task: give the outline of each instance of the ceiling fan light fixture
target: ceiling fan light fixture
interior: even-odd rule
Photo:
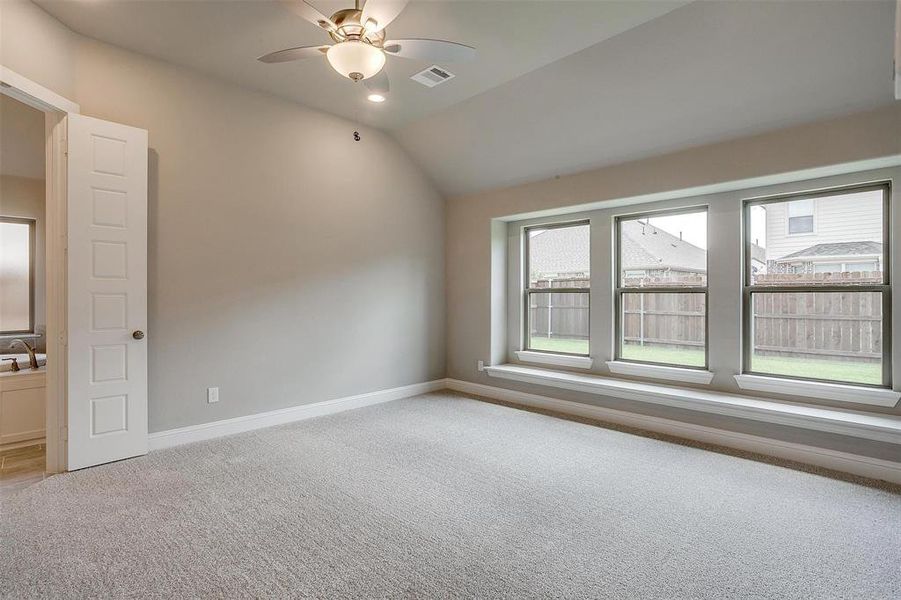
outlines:
[[[357,40],[348,40],[334,45],[329,48],[326,54],[329,63],[338,73],[355,81],[363,80],[378,74],[385,65],[386,59],[384,52],[380,49],[368,43]]]

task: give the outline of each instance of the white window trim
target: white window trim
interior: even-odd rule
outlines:
[[[901,393],[889,389],[833,383],[746,374],[734,375],[735,381],[741,389],[788,395],[832,400],[873,406],[892,407],[896,406],[901,397]]]
[[[518,360],[529,363],[585,369],[591,369],[593,362],[592,357],[548,353],[525,350],[515,352]]]
[[[676,367],[667,365],[657,365],[614,360],[606,362],[608,369],[615,374],[682,382],[709,385],[714,377],[714,373],[708,370]]]
[[[704,191],[709,193],[700,195],[697,190],[672,192],[576,206],[561,210],[557,208],[496,218],[505,225],[506,247],[505,295],[493,294],[491,300],[493,309],[505,306],[506,327],[504,348],[492,338],[491,350],[507,355],[510,363],[529,368],[528,361],[517,360],[516,352],[523,349],[522,331],[523,305],[520,297],[523,270],[522,237],[518,234],[523,228],[566,219],[592,221],[592,241],[600,241],[600,250],[594,248],[591,259],[607,259],[608,249],[613,247],[615,241],[614,228],[608,223],[623,213],[624,207],[644,212],[645,204],[661,211],[696,206],[700,200],[709,205],[769,199],[776,196],[798,195],[897,179],[900,175],[901,157],[901,153],[882,163],[860,165],[862,170],[848,166],[836,172],[826,169],[802,177],[798,175],[764,183],[745,181],[739,184]],[[864,411],[879,406],[901,406],[901,397],[897,400],[891,391],[884,397],[885,389],[851,385],[855,393],[836,401],[846,403],[846,409]],[[602,349],[595,353],[594,367],[584,373],[610,377],[625,377],[612,370],[604,371],[601,362],[616,361],[604,340],[615,340],[614,328],[609,319],[594,319],[591,333],[601,341]],[[604,316],[613,312],[610,289],[615,287],[611,273],[596,273],[592,280],[592,313]],[[728,288],[733,292],[734,248],[720,258],[709,257],[713,276],[732,284],[720,283],[716,293],[720,294]],[[706,391],[730,395],[743,394],[742,388],[730,380],[740,369],[716,369]],[[817,405],[816,399],[825,401],[822,406],[829,408],[829,397],[812,393],[791,395],[773,392],[771,397],[786,402],[806,402],[810,405]],[[718,348],[721,364],[742,365],[743,342]],[[629,381],[665,384],[668,380],[643,374],[631,377]],[[860,401],[860,388],[868,395],[876,389],[877,403]],[[716,323],[724,324],[725,316],[733,311],[728,307],[721,307]],[[899,264],[901,251],[894,247],[890,250],[892,260]],[[721,220],[732,220],[731,211],[715,211]],[[901,327],[901,319],[896,319],[892,327],[893,336]],[[897,374],[898,365],[893,365],[894,381],[901,381]],[[897,212],[892,212],[892,224],[901,219]],[[750,397],[761,398],[770,394],[754,392]],[[814,206],[814,226],[816,231],[818,211]],[[728,258],[730,270],[725,272],[723,266]],[[714,316],[709,314],[711,328],[715,325]],[[553,369],[555,365],[545,362],[546,369]],[[679,385],[676,379],[671,379],[673,387]],[[497,244],[504,241],[498,232]],[[695,384],[694,389],[702,389],[703,384]],[[734,328],[734,320],[727,323]],[[535,368],[543,365],[536,361]]]
[[[623,270],[621,254],[622,237],[622,222],[654,217],[664,217],[675,214],[703,213],[705,217],[705,225],[709,235],[710,204],[706,202],[679,207],[665,208],[642,212],[643,216],[632,214],[615,214],[611,216],[613,227],[613,249],[612,253],[614,273],[613,304],[615,314],[613,318],[614,352],[614,360],[607,362],[608,368],[617,373],[645,377],[667,379],[675,379],[679,381],[709,384],[713,377],[712,372],[706,381],[680,378],[680,373],[684,377],[693,377],[683,373],[689,370],[673,365],[665,365],[673,370],[666,372],[658,370],[658,366],[641,363],[642,369],[630,369],[628,365],[637,364],[622,360],[621,354],[624,343],[624,327],[622,315],[624,294],[645,293],[683,293],[687,294],[702,293],[708,298],[709,284],[709,255],[705,247],[704,285],[665,286],[657,290],[640,287],[624,287],[623,282]],[[703,315],[705,332],[709,325],[709,307],[706,302]],[[705,335],[704,344],[705,368],[707,370],[708,342]],[[611,363],[627,365],[626,367],[611,367]]]
[[[569,390],[599,396],[612,397],[740,418],[896,444],[901,444],[901,418],[895,415],[884,415],[759,399],[732,394],[574,373],[555,371],[517,365],[498,365],[484,368],[490,377]]]

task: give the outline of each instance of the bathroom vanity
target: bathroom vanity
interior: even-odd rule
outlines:
[[[41,443],[45,440],[46,367],[41,367],[37,370],[30,370],[27,365],[18,372],[8,371],[0,372],[0,450]]]

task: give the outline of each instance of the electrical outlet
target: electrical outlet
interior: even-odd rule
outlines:
[[[479,372],[484,371],[484,361],[482,360],[478,360],[477,364],[477,368]]]
[[[207,389],[207,399],[208,403],[215,403],[219,401],[219,387],[211,387]]]

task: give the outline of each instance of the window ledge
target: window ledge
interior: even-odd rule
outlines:
[[[593,363],[593,358],[585,356],[577,356],[547,353],[532,351],[516,351],[515,354],[520,361],[530,363],[586,369],[590,369]]]
[[[733,376],[741,389],[824,399],[853,403],[887,407],[895,407],[901,397],[901,393],[888,389],[873,388],[844,384],[796,380],[784,378],[745,374]]]
[[[610,371],[616,374],[643,377],[666,380],[707,385],[712,381],[714,374],[707,370],[685,368],[663,365],[656,365],[623,361],[607,361],[606,363]]]
[[[901,444],[901,417],[893,415],[875,415],[844,409],[834,409],[753,398],[731,394],[632,381],[575,373],[563,372],[509,364],[484,368],[491,377],[564,389],[590,394],[624,399],[771,423],[896,444]]]

